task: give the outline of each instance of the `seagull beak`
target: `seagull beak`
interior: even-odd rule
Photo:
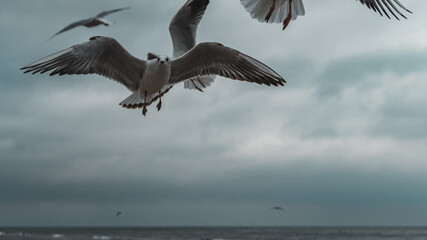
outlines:
[[[161,62],[160,60],[160,64],[164,64],[166,62],[162,60]]]

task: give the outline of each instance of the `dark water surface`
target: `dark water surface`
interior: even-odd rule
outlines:
[[[104,228],[0,228],[0,240],[28,239],[26,240],[39,239],[84,240],[88,239],[113,240],[207,240],[275,240],[281,239],[298,240],[396,240],[427,240],[427,227],[188,227],[166,228],[136,228],[138,227],[114,228],[106,227]]]

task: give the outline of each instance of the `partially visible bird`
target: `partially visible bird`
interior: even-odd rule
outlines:
[[[89,18],[74,22],[70,24],[55,34],[50,38],[47,40],[49,40],[61,33],[65,32],[79,26],[92,27],[98,26],[102,24],[102,25],[107,26],[111,25],[112,23],[102,17],[104,17],[112,13],[128,9],[130,9],[130,7],[124,7],[126,8],[121,8],[105,11],[104,11],[100,13],[94,17]]]
[[[187,1],[178,11],[172,19],[169,26],[169,30],[171,37],[173,45],[173,57],[177,58],[186,53],[196,45],[196,37],[198,25],[203,17],[205,11],[209,3],[209,0],[197,0],[193,1]],[[210,75],[184,81],[184,88],[189,89],[195,89],[203,92],[203,88],[209,87],[214,80],[215,80],[215,76]]]
[[[252,18],[258,19],[260,22],[281,23],[283,24],[283,30],[287,27],[291,20],[296,20],[297,16],[305,15],[305,10],[303,4],[303,0],[241,0],[241,3],[250,14]],[[358,1],[372,10],[379,13],[382,17],[384,15],[390,18],[390,14],[399,20],[399,16],[406,18],[406,16],[400,11],[403,10],[410,13],[413,13],[406,8],[397,0],[358,0]]]
[[[280,206],[274,206],[270,209],[280,211],[284,211],[284,208]]]
[[[296,20],[299,15],[305,15],[305,11],[302,0],[241,0],[241,3],[250,14],[252,18],[256,19],[261,22],[274,23],[283,23],[283,30],[285,29],[291,20]]]
[[[120,217],[118,216],[122,215],[122,213],[123,212],[119,211],[116,213],[116,217]]]

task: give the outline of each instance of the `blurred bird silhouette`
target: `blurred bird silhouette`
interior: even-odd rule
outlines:
[[[98,26],[102,24],[102,25],[107,26],[111,25],[112,23],[102,17],[104,17],[112,13],[128,9],[130,9],[130,7],[124,7],[126,8],[121,8],[105,11],[104,11],[100,13],[94,17],[89,18],[74,22],[70,24],[58,32],[48,39],[48,41],[52,39],[54,37],[62,33],[72,29],[79,26],[92,27]]]
[[[280,206],[274,206],[270,209],[280,211],[284,211],[284,208]]]
[[[120,217],[118,216],[122,215],[122,213],[123,212],[119,211],[116,213],[116,217]]]

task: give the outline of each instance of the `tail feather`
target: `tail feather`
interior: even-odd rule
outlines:
[[[136,105],[144,104],[144,99],[140,99],[138,90],[136,91],[128,97],[119,104],[120,105],[125,108],[131,109],[135,107],[132,106],[138,106]]]
[[[152,103],[156,101],[170,90],[173,86],[165,86],[160,92],[160,93],[148,94],[145,99],[145,96],[140,96],[140,94],[138,90],[133,93],[128,97],[118,104],[124,108],[130,109],[143,108],[144,106],[148,106],[152,104]]]

